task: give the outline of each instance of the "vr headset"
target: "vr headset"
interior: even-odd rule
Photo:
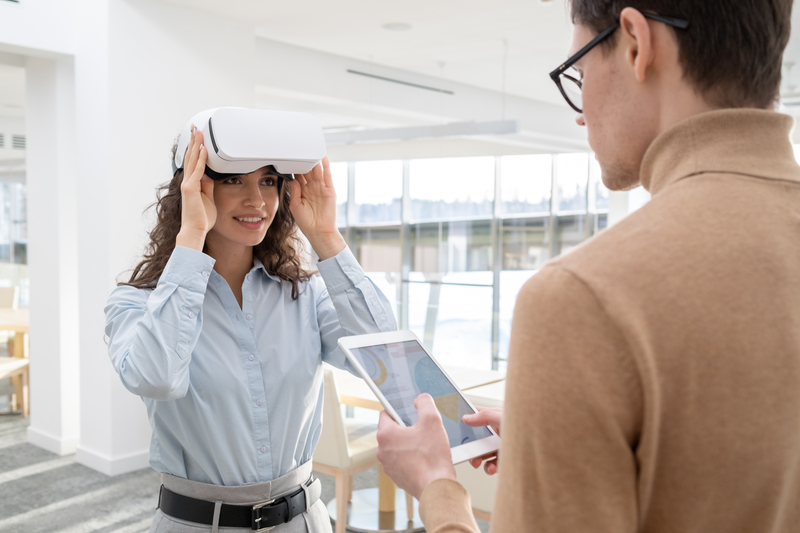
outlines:
[[[285,179],[294,180],[294,174],[304,174],[309,172],[319,163],[326,153],[326,146],[321,127],[314,117],[304,113],[260,110],[232,107],[224,107],[202,111],[189,120],[179,136],[177,149],[172,164],[173,174],[183,167],[184,157],[191,138],[191,129],[193,125],[202,132],[207,150],[206,174],[213,180],[222,180],[232,176],[247,174],[265,166],[273,166],[277,173]]]

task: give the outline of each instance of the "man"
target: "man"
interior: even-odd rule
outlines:
[[[491,523],[493,531],[626,532],[797,532],[800,527],[800,173],[790,141],[791,119],[773,111],[779,93],[782,54],[790,33],[791,0],[572,0],[573,55],[596,37],[606,34],[574,63],[575,74],[561,68],[553,73],[587,131],[608,188],[621,191],[642,184],[653,196],[646,206],[569,254],[555,260],[528,281],[519,294],[513,322],[503,418],[491,411],[472,416],[468,423],[498,425],[502,436],[497,497]],[[384,413],[378,430],[379,458],[397,484],[419,498],[427,532],[477,531],[466,491],[457,483],[439,414],[429,396],[418,397],[419,422],[411,428],[400,427]],[[565,74],[583,82],[581,92]]]

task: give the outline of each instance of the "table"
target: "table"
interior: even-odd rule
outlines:
[[[29,413],[29,402],[28,359],[24,358],[10,357],[0,357],[0,379],[6,378],[17,379],[20,383],[20,390],[15,392],[16,397],[15,402],[21,402],[22,417],[27,417]],[[17,408],[12,405],[12,409]]]
[[[477,406],[495,408],[502,408],[505,394],[505,380],[478,387],[465,391],[465,396],[473,405]]]
[[[24,336],[29,330],[29,309],[24,309],[0,308],[0,331],[14,331],[14,353],[8,356],[18,358],[25,358],[25,349]],[[12,410],[16,410],[23,396],[25,387],[20,376],[11,377],[15,390],[15,399],[12,405]]]
[[[341,403],[350,406],[382,411],[382,406],[364,380],[343,370],[333,369]],[[499,392],[501,405],[504,386],[505,374],[497,371],[478,370],[448,365],[442,365],[445,371],[462,391],[470,391],[498,384],[503,387],[503,391]],[[396,485],[380,468],[379,473],[379,512],[394,512],[396,499]],[[496,405],[486,405],[474,402],[470,396],[466,395],[468,399],[476,405],[491,407]]]

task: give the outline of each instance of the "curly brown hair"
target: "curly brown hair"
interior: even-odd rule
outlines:
[[[297,227],[290,210],[290,188],[284,184],[283,178],[278,179],[279,207],[263,241],[253,248],[253,255],[261,261],[268,272],[292,284],[292,298],[296,300],[299,295],[299,284],[309,280],[314,273],[303,268],[302,254],[305,248],[304,243],[297,234]],[[151,288],[155,287],[176,245],[176,239],[181,226],[181,209],[182,201],[180,188],[183,178],[183,170],[179,169],[175,174],[172,180],[159,187],[156,202],[146,209],[155,208],[157,217],[155,227],[149,232],[150,242],[144,254],[144,258],[134,269],[128,282],[119,284],[142,288]]]

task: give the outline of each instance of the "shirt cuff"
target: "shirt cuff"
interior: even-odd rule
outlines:
[[[172,283],[196,292],[205,292],[211,272],[215,263],[214,259],[206,254],[186,247],[176,246],[169,259],[159,280],[159,285],[163,282]]]
[[[365,279],[365,275],[362,268],[359,264],[349,248],[345,247],[340,253],[333,257],[317,263],[317,267],[330,293],[341,292],[353,287]]]
[[[441,531],[478,532],[479,529],[472,513],[470,496],[464,487],[456,481],[442,478],[434,481],[425,488],[420,498],[419,513],[427,532],[434,532]]]

